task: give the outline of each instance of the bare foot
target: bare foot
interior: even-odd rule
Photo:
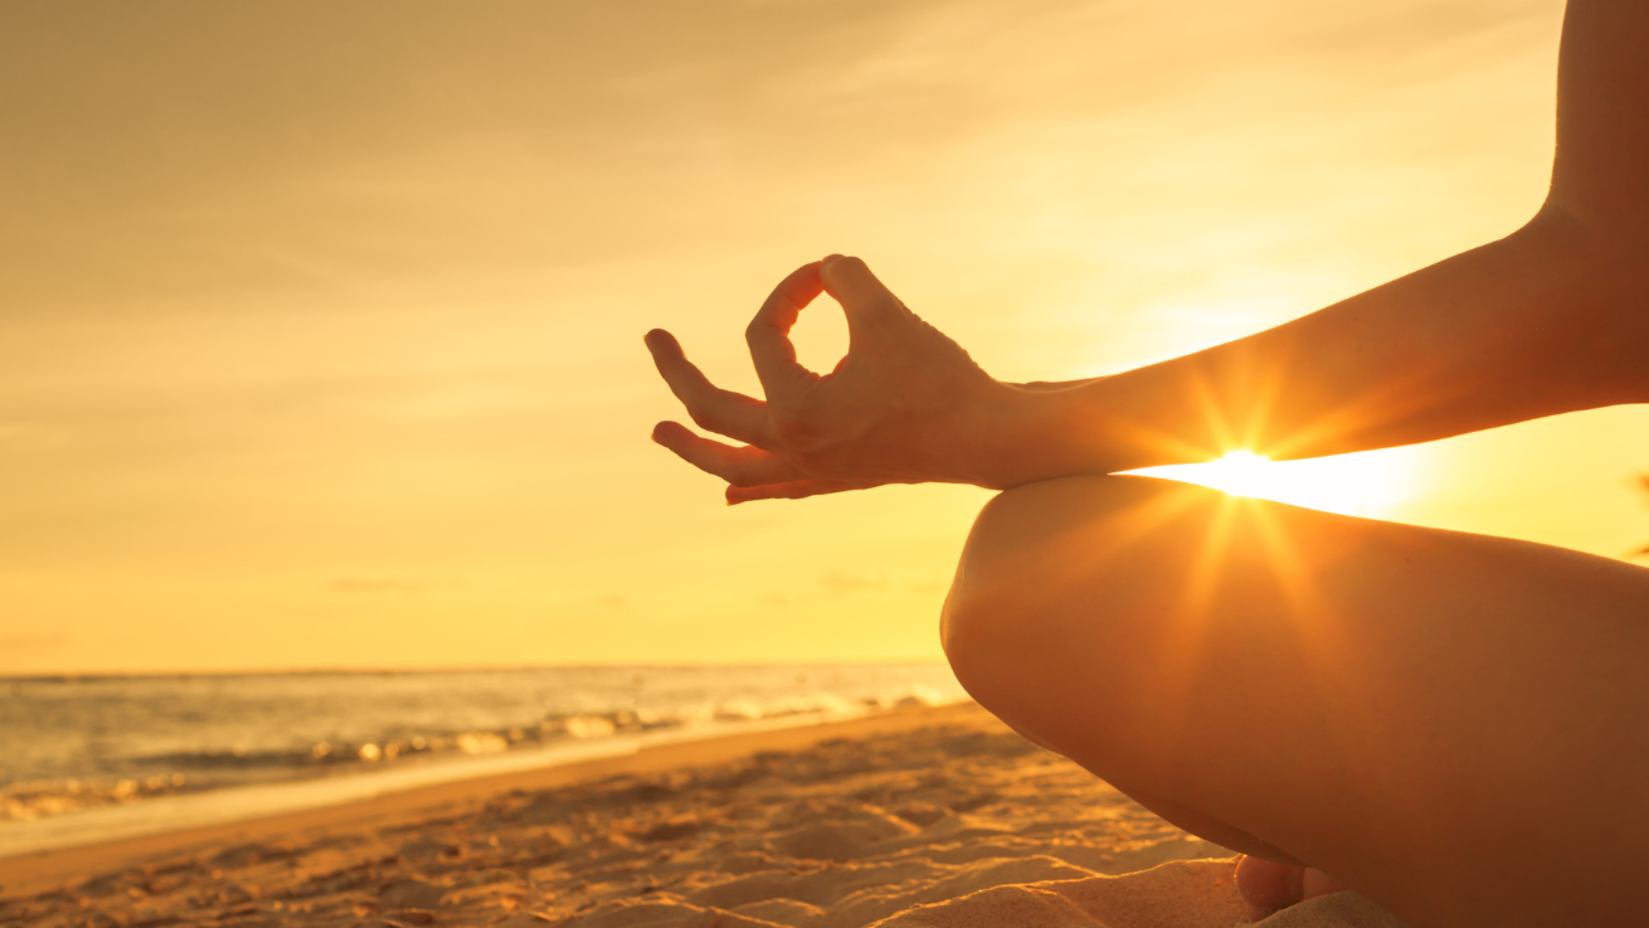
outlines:
[[[1304,869],[1304,874],[1302,879],[1303,899],[1309,899],[1319,896],[1349,890],[1349,887],[1320,870],[1308,867]]]
[[[1312,868],[1283,864],[1245,855],[1239,859],[1236,874],[1237,886],[1244,899],[1256,909],[1269,913],[1317,896],[1338,892],[1348,888],[1323,872]]]

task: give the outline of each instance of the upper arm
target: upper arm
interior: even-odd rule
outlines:
[[[1564,19],[1558,78],[1557,142],[1551,190],[1543,216],[1530,225],[1547,227],[1547,238],[1578,254],[1578,279],[1571,280],[1563,297],[1566,322],[1575,328],[1576,349],[1588,358],[1589,379],[1607,383],[1614,402],[1649,402],[1649,368],[1641,360],[1649,350],[1649,3],[1644,0],[1569,0]]]
[[[1570,0],[1564,18],[1558,80],[1557,147],[1551,191],[1551,204],[1570,212],[1593,229],[1634,238],[1640,247],[1649,237],[1649,4],[1641,0]]]

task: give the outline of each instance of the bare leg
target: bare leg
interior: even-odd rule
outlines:
[[[1649,861],[1649,570],[1543,545],[1331,515],[1148,478],[1096,477],[1046,481],[1003,492],[984,509],[966,548],[944,613],[944,644],[959,678],[975,697],[1017,729],[1070,757],[1181,826],[1247,854],[1320,868],[1420,926],[1628,924],[1643,918],[1631,897]]]

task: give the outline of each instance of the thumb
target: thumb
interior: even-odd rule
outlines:
[[[819,276],[824,290],[841,305],[846,316],[851,337],[880,322],[909,312],[902,303],[870,270],[861,258],[831,254],[820,263]]]

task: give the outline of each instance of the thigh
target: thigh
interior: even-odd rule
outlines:
[[[1526,542],[1338,516],[1149,478],[1099,477],[1049,481],[1005,492],[984,509],[964,553],[944,616],[945,647],[964,686],[1003,719],[1124,789],[1229,827],[1333,874],[1423,924],[1542,923],[1590,904],[1604,918],[1649,861],[1649,571],[1616,561]]]

